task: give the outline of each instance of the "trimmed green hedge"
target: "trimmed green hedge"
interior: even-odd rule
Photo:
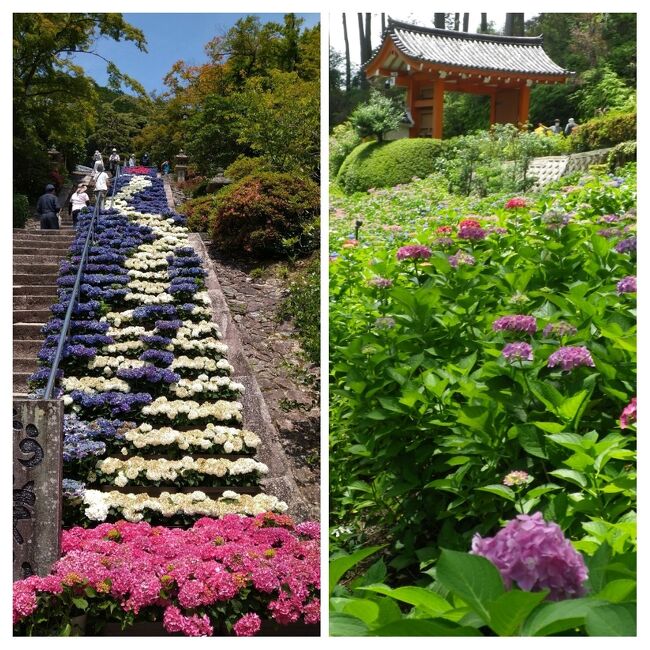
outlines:
[[[633,113],[609,113],[603,116],[588,121],[578,126],[571,135],[572,149],[579,152],[611,147],[620,143],[629,141],[636,140],[637,114]]]
[[[428,138],[419,138],[405,139],[386,142],[372,142],[362,143],[351,152],[342,164],[337,177],[337,182],[347,194],[359,191],[365,191],[374,187],[390,187],[411,181],[413,177],[423,178],[438,170],[438,158],[444,155],[445,148],[442,141]]]
[[[29,205],[27,196],[14,193],[13,196],[13,228],[24,228],[25,225],[29,216]]]

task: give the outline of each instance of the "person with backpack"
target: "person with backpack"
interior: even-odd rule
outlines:
[[[569,118],[567,125],[565,127],[564,132],[565,136],[569,136],[577,125],[573,118]]]
[[[116,148],[113,148],[111,154],[109,158],[109,168],[112,176],[114,177],[116,174],[117,167],[120,163],[121,160],[119,155],[117,152]]]
[[[96,201],[99,206],[98,210],[100,211],[104,208],[105,199],[108,189],[109,176],[104,170],[103,164],[100,164],[97,169],[98,175],[95,181],[95,187]]]

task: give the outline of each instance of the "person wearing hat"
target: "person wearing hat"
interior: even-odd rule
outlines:
[[[565,127],[564,132],[565,136],[569,136],[575,128],[577,126],[578,126],[574,119],[575,118],[570,117],[567,124]]]
[[[60,209],[55,193],[55,186],[49,183],[45,188],[45,192],[38,200],[36,210],[40,218],[41,229],[59,229],[58,213]]]
[[[113,148],[111,154],[109,158],[109,168],[112,176],[114,177],[116,173],[117,166],[119,165],[121,160],[119,155],[117,152],[116,148]]]
[[[88,206],[90,200],[88,195],[86,192],[87,186],[81,182],[70,198],[71,210],[71,214],[74,228],[77,227],[78,216],[82,209]]]
[[[98,171],[98,167],[101,166],[103,171],[103,159],[101,155],[98,151],[96,151],[95,156],[95,160],[93,168],[92,177],[95,181],[99,173]]]

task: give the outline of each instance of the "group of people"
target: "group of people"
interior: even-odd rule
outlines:
[[[101,210],[105,202],[111,176],[114,178],[121,163],[121,158],[116,148],[113,148],[108,161],[110,176],[106,170],[101,152],[96,150],[93,156],[93,164],[92,179],[94,183],[96,202]],[[60,225],[60,219],[59,215],[61,208],[55,193],[55,186],[49,183],[45,188],[45,192],[38,200],[36,210],[40,219],[41,229],[58,229]],[[88,186],[82,183],[77,186],[69,201],[73,227],[77,227],[78,216],[82,209],[90,205],[90,199],[87,193]],[[170,171],[170,165],[168,161],[164,161],[161,166],[162,173],[167,175]],[[141,165],[150,166],[149,154],[145,152],[141,159]],[[128,160],[128,167],[135,167],[137,162],[133,153]]]
[[[571,116],[564,128],[562,128],[560,118],[555,118],[553,126],[549,127],[540,122],[535,130],[535,133],[542,135],[552,134],[570,136],[576,126],[578,126],[574,119]]]

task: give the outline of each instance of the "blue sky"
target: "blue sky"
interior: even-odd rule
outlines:
[[[132,42],[116,42],[110,39],[104,38],[97,41],[95,50],[104,57],[113,61],[121,71],[133,77],[141,83],[149,93],[156,90],[159,94],[164,89],[163,78],[175,62],[181,59],[190,64],[200,64],[207,60],[203,46],[216,35],[223,35],[238,19],[250,14],[212,13],[124,13],[124,18],[130,23],[144,31],[147,43],[147,53],[140,52]],[[107,84],[106,63],[97,57],[86,54],[75,56],[75,61],[85,69],[86,73],[102,85]],[[320,18],[319,14],[297,14],[304,19],[303,27],[311,27],[319,22]],[[272,21],[283,23],[283,13],[272,14],[257,14],[263,23]]]

